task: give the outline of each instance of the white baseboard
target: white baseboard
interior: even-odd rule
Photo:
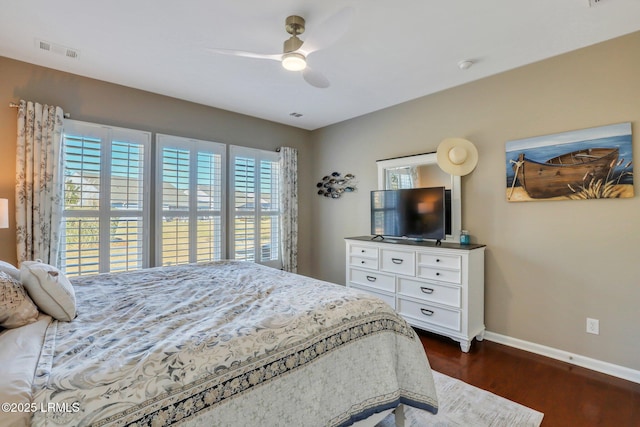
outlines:
[[[484,337],[487,340],[551,358],[596,371],[637,383],[640,383],[640,371],[579,355],[534,343],[503,335],[488,331],[486,331]]]

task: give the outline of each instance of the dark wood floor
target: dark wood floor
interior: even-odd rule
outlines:
[[[542,427],[610,426],[615,427],[640,427],[640,384],[635,383],[485,340],[481,342],[474,341],[469,353],[462,353],[457,342],[422,331],[418,331],[431,365],[434,370],[458,379],[544,413]]]

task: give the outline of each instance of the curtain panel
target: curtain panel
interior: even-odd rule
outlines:
[[[289,147],[280,147],[280,187],[282,193],[280,199],[281,221],[281,249],[283,270],[295,273],[297,272],[298,232],[298,185],[297,162],[297,150]]]
[[[63,180],[61,174],[61,150],[63,127],[63,111],[60,107],[52,106],[21,100],[18,111],[16,171],[16,202],[17,250],[18,262],[39,259],[48,264],[57,265],[58,261],[63,203]]]

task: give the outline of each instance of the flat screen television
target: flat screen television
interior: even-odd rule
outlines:
[[[371,192],[371,232],[372,236],[391,237],[400,237],[418,240],[430,239],[440,241],[445,239],[447,232],[447,222],[451,228],[451,220],[447,221],[447,214],[450,214],[451,197],[449,195],[449,209],[447,209],[447,195],[444,187],[421,188],[392,190],[377,190]]]

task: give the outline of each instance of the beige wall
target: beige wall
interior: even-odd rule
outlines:
[[[465,137],[474,142],[479,150],[479,164],[472,174],[463,178],[463,227],[469,230],[473,241],[486,244],[486,325],[489,331],[640,370],[640,264],[638,260],[640,237],[640,199],[603,200],[508,203],[505,196],[505,141],[621,122],[633,122],[636,173],[640,173],[638,162],[640,130],[640,32],[537,63],[325,128],[314,132],[314,171],[316,179],[332,171],[355,173],[359,183],[357,192],[338,199],[313,198],[314,244],[312,248],[313,272],[318,278],[345,283],[344,237],[369,234],[369,191],[376,188],[376,160],[433,151],[445,137]],[[600,319],[600,336],[585,334],[586,316]]]
[[[10,230],[0,230],[0,259],[16,263],[14,199],[15,177],[16,110],[8,107],[10,101],[16,102],[20,99],[61,106],[72,119],[125,127],[269,150],[274,150],[280,146],[291,146],[297,148],[299,153],[299,166],[302,171],[309,171],[311,162],[309,132],[302,130],[250,117],[125,87],[52,70],[0,57],[0,100],[5,104],[0,106],[0,198],[8,198],[10,207]],[[302,192],[300,196],[300,242],[299,265],[301,273],[309,270],[309,223],[311,194]],[[302,173],[298,181],[301,188],[312,187],[310,175]]]

